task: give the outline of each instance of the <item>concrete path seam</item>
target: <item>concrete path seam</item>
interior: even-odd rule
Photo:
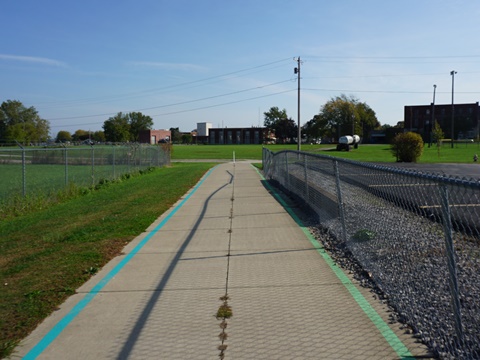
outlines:
[[[233,164],[233,173],[231,178],[232,188],[232,192],[230,200],[230,215],[229,213],[230,220],[230,224],[228,232],[228,245],[226,271],[225,290],[225,294],[219,299],[223,301],[218,312],[217,313],[217,319],[222,320],[220,324],[221,332],[218,336],[222,343],[218,346],[219,354],[219,359],[222,360],[225,358],[225,352],[228,346],[225,342],[228,338],[228,334],[226,333],[227,323],[227,319],[232,316],[231,306],[229,304],[229,296],[228,291],[230,268],[231,242],[232,238],[233,226],[233,206],[235,198],[235,161]],[[222,312],[222,317],[218,316]]]

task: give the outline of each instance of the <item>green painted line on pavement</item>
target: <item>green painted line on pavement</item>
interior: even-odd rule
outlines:
[[[279,193],[271,186],[258,169],[252,165],[262,179],[265,180],[265,185],[267,188],[285,209],[302,230],[313,246],[326,262],[352,296],[359,306],[374,324],[388,343],[401,359],[415,359],[408,349],[393,331],[385,322],[340,268],[335,263],[332,258],[328,255],[324,249],[307,228],[306,228],[301,220],[283,199]]]

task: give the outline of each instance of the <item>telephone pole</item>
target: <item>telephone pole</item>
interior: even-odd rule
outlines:
[[[297,145],[297,150],[300,151],[301,149],[301,135],[300,114],[300,69],[301,61],[299,56],[295,59],[297,62],[297,66],[298,67],[294,68],[294,73],[297,74],[298,85],[297,96],[297,117],[298,124]]]
[[[452,77],[452,95],[451,114],[451,148],[454,148],[454,76],[457,72],[453,70],[449,73]]]

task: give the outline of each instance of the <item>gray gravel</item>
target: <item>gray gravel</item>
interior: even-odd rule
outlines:
[[[444,232],[441,224],[413,213],[398,204],[383,200],[351,184],[341,183],[344,204],[346,237],[339,216],[334,216],[322,198],[310,199],[310,208],[314,208],[314,216],[306,219],[312,233],[339,265],[353,272],[362,285],[374,289],[385,302],[395,311],[392,315],[393,319],[405,323],[405,332],[411,332],[429,347],[433,354],[442,359],[480,359],[480,240],[478,235],[453,232],[458,290],[456,294],[460,302],[463,339],[458,338],[452,308],[452,294],[450,290],[450,276],[451,272],[448,268]],[[318,188],[329,192],[336,198],[334,179],[327,174],[309,174],[309,180]],[[299,195],[305,194],[301,184],[290,181],[287,185]],[[290,166],[289,171],[302,178],[304,168]]]

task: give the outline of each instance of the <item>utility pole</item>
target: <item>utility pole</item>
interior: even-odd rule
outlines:
[[[300,57],[295,58],[297,62],[297,66],[298,67],[294,68],[294,73],[297,74],[298,85],[297,96],[297,117],[298,124],[297,145],[297,150],[300,151],[301,149],[301,135],[300,114],[300,68],[301,62]]]
[[[458,72],[454,71],[452,71],[451,70],[450,75],[452,75],[452,95],[451,114],[451,148],[454,148],[454,75]]]
[[[437,85],[435,83],[433,86],[433,95],[432,110],[432,114],[431,123],[429,129],[429,147],[431,147],[432,143],[432,131],[434,127],[435,123],[435,97],[436,89]]]

